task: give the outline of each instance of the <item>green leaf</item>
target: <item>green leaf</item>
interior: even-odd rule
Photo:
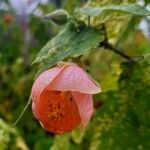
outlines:
[[[100,7],[95,7],[89,6],[85,8],[76,8],[75,12],[84,13],[90,16],[100,16],[102,13],[107,12],[111,12],[109,13],[119,11],[121,12],[128,13],[135,15],[142,16],[148,16],[150,15],[150,11],[149,11],[145,8],[137,4],[122,4],[120,5],[111,5]]]
[[[78,127],[79,128],[74,129],[71,134],[72,140],[77,144],[81,144],[82,141],[85,134],[85,130],[86,132],[85,128],[84,130]]]
[[[43,62],[43,69],[46,69],[54,65],[58,62],[61,61],[70,56],[72,57],[76,57],[82,54],[88,50],[92,48],[96,48],[98,46],[99,42],[103,40],[100,35],[100,34],[99,30],[93,28],[88,26],[76,27],[71,23],[70,23],[64,29],[44,46],[39,53],[33,63],[38,63]]]
[[[53,145],[50,149],[51,150],[69,150],[70,144],[69,139],[70,141],[70,134],[64,134],[62,135],[56,135],[55,138]]]
[[[99,108],[97,107],[95,111],[94,115],[85,134],[86,136],[82,141],[82,146],[84,145],[83,141],[87,141],[90,144],[84,149],[95,150],[146,150],[150,149],[150,145],[149,141],[150,137],[150,113],[149,115],[150,101],[149,99],[150,95],[150,67],[147,62],[143,61],[143,62],[136,63],[126,62],[122,63],[121,67],[122,71],[119,78],[118,83],[118,90],[108,91],[109,92],[104,92],[96,97],[97,100],[94,102],[99,102],[103,99],[103,105]]]
[[[51,13],[44,16],[43,18],[47,20],[49,20],[58,25],[62,25],[66,24],[69,20],[69,15],[67,11],[62,9],[59,9]]]

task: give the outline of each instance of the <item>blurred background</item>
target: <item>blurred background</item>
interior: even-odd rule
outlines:
[[[94,96],[94,100],[95,108],[94,115],[86,129],[82,130],[78,128],[67,134],[61,135],[56,135],[47,132],[42,129],[37,121],[33,117],[31,107],[29,107],[17,125],[13,128],[10,127],[20,114],[28,100],[36,72],[37,68],[31,65],[37,54],[43,46],[63,28],[42,19],[42,16],[59,8],[65,8],[69,13],[73,15],[73,11],[76,6],[84,6],[87,0],[0,0],[0,150],[89,150],[150,150],[150,65],[150,17],[141,18],[121,13],[113,13],[111,17],[107,18],[106,25],[110,42],[123,52],[138,60],[138,64],[132,63],[127,61],[113,52],[102,48],[90,51],[78,59],[88,72],[100,83],[103,92]],[[105,5],[115,3],[115,4],[136,2],[150,10],[150,0],[91,0],[88,2],[95,6]],[[97,18],[92,20],[92,25],[98,27],[101,22],[104,18]]]

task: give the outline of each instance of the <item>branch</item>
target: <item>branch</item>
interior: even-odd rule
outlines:
[[[135,62],[130,56],[124,53],[120,50],[114,47],[113,46],[112,44],[108,43],[101,42],[100,45],[101,47],[105,47],[104,48],[112,51],[124,58],[130,61]]]
[[[104,48],[112,51],[124,58],[130,61],[135,62],[131,57],[121,51],[121,50],[114,47],[113,46],[113,45],[108,42],[108,39],[106,29],[105,24],[102,24],[102,30],[104,33],[104,37],[105,37],[104,41],[102,41],[99,45],[99,47],[103,47]]]

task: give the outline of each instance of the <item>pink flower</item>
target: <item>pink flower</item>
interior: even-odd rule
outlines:
[[[92,78],[83,70],[75,64],[71,63],[67,64],[47,70],[40,75],[36,80],[33,85],[31,94],[32,96],[32,107],[33,113],[35,117],[40,123],[42,127],[46,130],[50,132],[57,133],[62,133],[69,132],[80,124],[83,126],[86,126],[90,119],[92,115],[93,111],[93,101],[92,94],[95,94],[101,92],[100,88]]]

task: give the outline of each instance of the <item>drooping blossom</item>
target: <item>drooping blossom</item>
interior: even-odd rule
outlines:
[[[86,126],[90,119],[92,115],[93,111],[93,101],[92,94],[95,94],[101,92],[101,90],[97,83],[83,70],[75,64],[71,63],[61,66],[55,67],[51,69],[44,71],[36,80],[33,85],[31,93],[32,97],[32,107],[33,113],[35,117],[40,123],[43,128],[48,131],[54,133],[64,133],[70,131],[79,125]]]

